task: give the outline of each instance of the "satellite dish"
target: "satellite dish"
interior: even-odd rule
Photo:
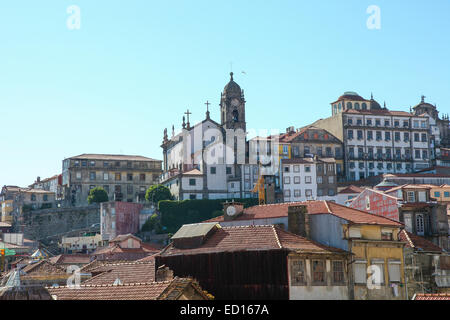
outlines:
[[[232,216],[234,216],[236,213],[236,208],[233,206],[229,206],[226,211],[227,213],[227,215]]]

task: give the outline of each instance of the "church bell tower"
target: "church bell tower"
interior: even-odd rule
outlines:
[[[221,95],[221,100],[220,104],[221,112],[221,124],[224,129],[241,129],[246,133],[245,108],[245,102],[244,93],[241,89],[239,85],[233,80],[233,71],[230,74],[230,79],[229,83],[225,87],[223,92]]]

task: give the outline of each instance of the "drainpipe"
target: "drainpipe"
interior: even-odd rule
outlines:
[[[405,259],[405,246],[403,246],[403,266],[405,285],[406,296],[406,300],[409,300],[408,293],[407,279]]]

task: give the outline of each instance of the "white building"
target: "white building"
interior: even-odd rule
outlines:
[[[302,158],[284,159],[281,161],[282,173],[282,186],[284,202],[294,202],[310,200],[331,200],[335,201],[337,185],[336,176],[336,166],[334,158]]]
[[[172,136],[169,140],[166,128],[163,141],[164,169],[159,182],[167,186],[177,200],[194,199],[221,199],[250,197],[253,186],[253,177],[247,179],[250,175],[250,167],[242,167],[246,163],[246,136],[245,103],[244,92],[233,79],[233,72],[231,78],[221,95],[221,120],[220,124],[211,119],[208,108],[204,120],[191,127],[188,116],[192,113],[187,111],[187,124],[183,116],[182,131],[176,135],[172,126]]]
[[[427,116],[413,114],[401,111],[390,111],[386,107],[382,108],[373,98],[367,100],[353,92],[347,92],[332,103],[332,117],[316,121],[313,125],[326,129],[344,142],[345,166],[347,179],[353,181],[385,173],[406,173],[428,168],[431,164],[430,124]]]

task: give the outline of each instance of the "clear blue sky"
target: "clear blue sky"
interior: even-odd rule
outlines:
[[[179,131],[183,112],[188,108],[193,112],[191,123],[204,119],[206,99],[211,102],[211,117],[219,121],[219,100],[221,91],[229,79],[231,61],[236,80],[245,91],[247,103],[246,112],[248,128],[263,129],[299,127],[330,115],[330,103],[345,91],[355,91],[367,98],[372,92],[381,105],[385,101],[390,109],[409,110],[409,106],[418,103],[422,94],[442,112],[450,112],[450,1],[351,0],[307,1],[204,0],[162,1],[64,0],[28,1],[1,1],[0,8],[0,130],[1,134],[0,185],[11,184],[25,186],[33,182],[36,176],[46,177],[61,172],[62,159],[83,153],[113,153],[136,154],[162,159],[161,141],[164,127],[170,132],[173,123]],[[381,10],[381,30],[369,30],[365,24],[369,16],[365,11],[369,5],[378,5]],[[71,4],[81,8],[81,30],[69,30],[65,22],[70,15],[66,11]]]

